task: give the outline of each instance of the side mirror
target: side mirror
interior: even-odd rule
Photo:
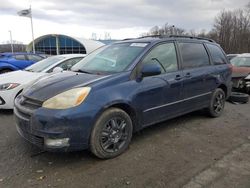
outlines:
[[[156,75],[160,75],[161,74],[161,70],[160,66],[159,66],[156,64],[144,64],[141,71],[142,77],[152,76]]]
[[[53,73],[58,73],[63,71],[64,70],[60,67],[56,67],[53,69]]]

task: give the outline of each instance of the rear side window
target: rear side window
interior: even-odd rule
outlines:
[[[25,55],[21,55],[20,53],[20,55],[16,55],[13,57],[17,60],[26,60]]]
[[[227,62],[226,58],[224,54],[220,48],[218,46],[210,44],[206,44],[209,50],[213,61],[215,65],[226,64]]]
[[[207,52],[203,44],[195,43],[179,43],[180,52],[182,57],[183,63],[182,67],[184,68],[182,69],[188,69],[198,67],[207,66],[210,64],[209,61],[209,57]]]
[[[77,57],[75,58],[69,59],[56,66],[57,67],[59,67],[63,69],[64,70],[70,70],[72,66],[73,66],[81,60],[84,58],[82,57]],[[56,67],[54,67],[47,72],[53,72],[53,69]]]
[[[42,60],[43,58],[39,56],[35,55],[28,55],[28,59],[31,61],[37,62],[38,61]]]

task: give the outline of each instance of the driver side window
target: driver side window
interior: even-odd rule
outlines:
[[[152,64],[156,64],[161,67],[162,74],[164,73],[177,71],[178,69],[177,58],[176,51],[174,43],[164,43],[166,44],[161,44],[157,46],[149,52],[145,58],[143,59],[142,64],[148,64],[146,63]]]

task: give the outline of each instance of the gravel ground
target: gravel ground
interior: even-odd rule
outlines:
[[[182,187],[186,188],[215,187],[221,188],[225,187],[250,188],[250,104],[238,105],[227,103],[223,116],[219,118],[209,118],[202,112],[196,112],[168,121],[147,128],[140,132],[135,134],[129,149],[123,154],[115,159],[107,160],[100,160],[96,158],[87,151],[68,153],[39,153],[38,149],[25,141],[18,135],[13,119],[12,111],[0,111],[0,187],[105,187],[109,188],[124,187]]]

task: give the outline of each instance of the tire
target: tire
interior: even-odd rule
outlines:
[[[249,95],[244,93],[236,92],[232,92],[229,98],[229,101],[233,102],[242,103],[247,103],[249,100]]]
[[[99,158],[103,159],[107,159],[116,157],[125,151],[128,147],[132,137],[133,128],[132,121],[129,115],[124,111],[120,109],[116,108],[110,108],[103,112],[96,122],[92,130],[90,140],[90,149],[93,154]]]
[[[2,69],[1,71],[0,69],[0,74],[7,73],[7,72],[11,72],[13,70],[7,69]]]
[[[222,112],[223,114],[226,98],[225,93],[222,89],[218,88],[213,92],[213,94],[211,98],[210,105],[207,109],[208,115],[211,117],[217,117],[221,116]]]

